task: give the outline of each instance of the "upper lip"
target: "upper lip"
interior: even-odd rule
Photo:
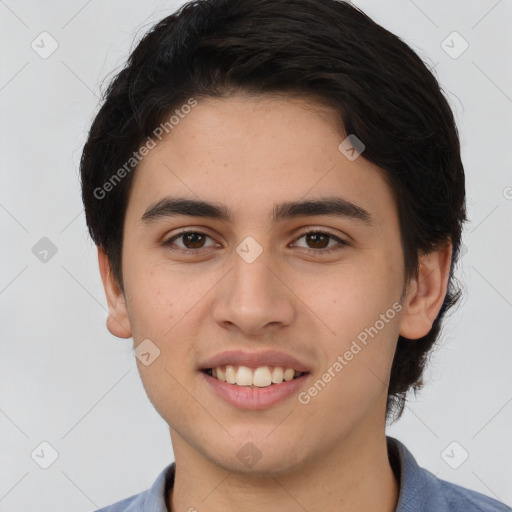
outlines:
[[[285,369],[290,368],[300,372],[309,372],[310,370],[308,366],[292,356],[281,352],[270,350],[255,352],[251,352],[239,350],[233,350],[220,353],[204,361],[200,367],[202,370],[215,368],[220,366],[229,365],[245,366],[254,368],[266,366],[281,367]]]

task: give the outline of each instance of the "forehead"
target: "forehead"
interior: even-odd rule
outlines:
[[[130,195],[129,210],[136,209],[140,218],[147,206],[169,195],[192,198],[226,204],[232,212],[250,212],[254,218],[259,215],[269,218],[269,212],[276,204],[294,200],[337,195],[379,215],[394,205],[392,195],[381,169],[361,157],[351,161],[340,149],[340,144],[346,137],[338,125],[338,113],[327,107],[303,98],[236,95],[226,98],[201,98],[189,113],[182,116],[167,136],[143,158],[135,173]]]

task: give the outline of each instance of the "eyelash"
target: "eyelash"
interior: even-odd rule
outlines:
[[[338,242],[338,245],[330,248],[324,249],[302,248],[316,254],[328,254],[339,250],[351,244],[328,232],[319,230],[310,230],[300,234],[296,240],[298,240],[310,234],[318,234],[325,235]],[[171,251],[187,254],[199,253],[204,248],[190,249],[176,248],[172,246],[172,242],[188,234],[197,234],[212,238],[207,234],[203,232],[194,230],[190,230],[186,231],[183,231],[175,235],[162,244]]]

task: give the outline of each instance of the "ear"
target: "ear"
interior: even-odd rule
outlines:
[[[421,254],[419,258],[419,267],[418,276],[408,283],[406,298],[403,304],[403,312],[399,332],[401,336],[411,339],[417,339],[426,335],[430,330],[441,308],[446,295],[450,270],[452,251],[452,245],[449,241],[444,247],[427,254]]]
[[[107,327],[111,334],[120,338],[130,338],[132,335],[131,325],[128,316],[124,294],[120,286],[114,276],[111,269],[107,254],[98,246],[98,260],[101,277],[108,304],[109,313],[107,319]]]

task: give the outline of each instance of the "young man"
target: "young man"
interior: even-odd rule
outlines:
[[[176,462],[161,472],[151,489],[101,510],[110,512],[258,511],[511,511],[491,498],[438,479],[418,465],[403,444],[385,435],[386,420],[400,417],[408,389],[419,387],[426,356],[437,338],[444,314],[459,298],[451,278],[459,251],[465,212],[464,173],[454,118],[435,78],[409,47],[350,4],[333,0],[201,0],[189,3],[154,27],[135,48],[126,66],[113,81],[91,129],[80,167],[88,228],[98,248],[100,270],[109,306],[108,328],[116,337],[133,338],[139,371],[148,396],[169,427]]]

